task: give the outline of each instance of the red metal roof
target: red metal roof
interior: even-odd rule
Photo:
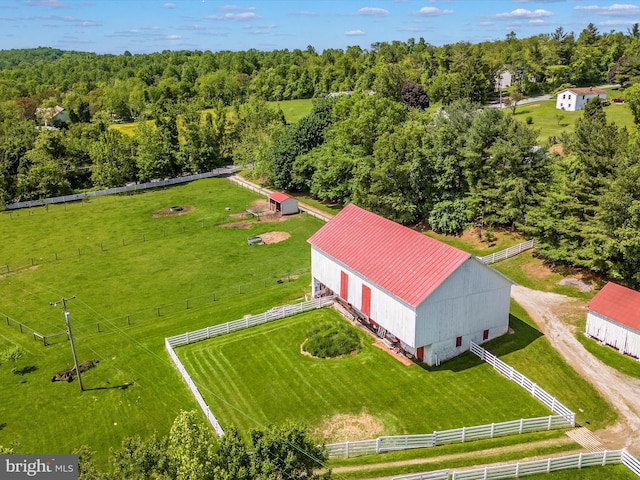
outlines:
[[[640,292],[631,289],[611,282],[608,282],[588,304],[589,309],[617,322],[628,326],[636,330],[640,331]]]
[[[269,198],[272,199],[277,202],[283,202],[286,200],[295,198],[290,195],[282,192],[271,192],[273,193],[269,194]]]
[[[368,280],[415,307],[419,305],[432,292],[471,255],[434,239],[363,209],[351,203],[328,222],[308,240],[310,244],[367,278]]]

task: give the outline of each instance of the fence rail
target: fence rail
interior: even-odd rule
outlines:
[[[334,301],[334,297],[324,297],[292,305],[287,305],[274,308],[262,314],[249,317],[219,325],[171,337],[165,338],[165,346],[174,364],[187,384],[206,417],[212,425],[218,435],[221,436],[225,433],[220,424],[201,394],[184,366],[175,352],[174,347],[184,345],[216,336],[283,318],[299,313],[331,305]]]
[[[452,480],[486,480],[510,478],[516,478],[528,475],[541,474],[570,469],[579,469],[589,467],[620,464],[623,451],[618,451],[607,451],[588,453],[583,453],[566,456],[552,457],[545,459],[504,465],[492,466],[487,466],[482,468],[457,472],[452,473]]]
[[[224,431],[217,419],[204,399],[184,366],[176,354],[168,339],[165,339],[165,345],[170,357],[200,406],[205,416],[209,421],[213,427],[216,433],[220,436],[224,435]]]
[[[635,474],[640,477],[640,461],[625,450],[623,451],[621,459],[621,463],[631,470]]]
[[[504,260],[511,257],[516,255],[524,251],[534,248],[535,244],[535,239],[530,240],[508,248],[504,250],[482,257],[477,258],[484,263],[489,264],[495,263],[499,261]]]
[[[393,477],[392,480],[425,480],[429,479],[450,480],[492,480],[523,477],[528,475],[545,474],[563,470],[622,464],[628,467],[633,472],[640,476],[629,464],[640,466],[639,461],[624,449],[620,450],[592,452],[554,457],[531,461],[488,466],[450,473],[449,469],[398,476]]]
[[[79,194],[66,195],[35,200],[14,203],[6,205],[7,210],[14,210],[39,206],[76,201],[81,201],[90,197],[96,197],[121,193],[134,192],[151,188],[158,188],[192,181],[200,179],[216,177],[223,175],[227,175],[239,170],[239,167],[233,166],[228,166],[208,172],[161,180],[106,189],[87,192]]]
[[[450,475],[450,469],[445,469],[436,471],[413,474],[396,477],[393,477],[392,480],[444,480],[448,480]]]
[[[202,329],[185,333],[167,338],[166,342],[173,347],[184,345],[207,339],[265,323],[303,312],[331,305],[334,301],[334,297],[324,297],[297,304],[281,306],[260,314],[209,327]]]
[[[504,376],[527,390],[530,394],[543,403],[555,413],[564,417],[571,426],[575,426],[575,413],[546,391],[509,365],[505,363],[482,347],[471,341],[470,351],[489,364],[496,370]]]
[[[445,444],[460,443],[509,435],[528,433],[538,431],[567,428],[572,427],[562,415],[529,418],[503,422],[433,432],[428,434],[405,435],[399,436],[383,436],[375,439],[347,442],[343,442],[325,445],[330,457],[350,456],[373,453],[379,453],[397,450],[432,447]]]

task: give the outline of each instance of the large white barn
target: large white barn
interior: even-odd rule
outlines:
[[[469,349],[470,341],[480,343],[504,334],[508,331],[511,280],[471,255],[351,204],[349,204],[310,238],[313,286],[315,297],[330,292],[336,294],[381,332],[394,336],[404,349],[429,365],[438,364]]]
[[[628,288],[609,281],[588,304],[586,334],[618,349],[621,353],[630,355],[640,359],[640,292]]]

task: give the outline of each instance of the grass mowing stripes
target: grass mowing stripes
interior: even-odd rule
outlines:
[[[333,309],[322,309],[216,339],[178,348],[177,352],[222,425],[237,425],[243,430],[289,419],[306,422],[312,429],[321,426],[326,419],[338,413],[357,415],[364,410],[378,419],[384,427],[384,434],[420,433],[527,417],[548,415],[548,410],[513,383],[505,381],[486,364],[474,363],[460,369],[429,371],[417,365],[406,366],[373,345],[371,337],[359,331],[365,345],[358,355],[335,359],[317,359],[301,354],[300,347],[310,326],[323,322],[344,322]],[[225,364],[207,359],[225,358]]]

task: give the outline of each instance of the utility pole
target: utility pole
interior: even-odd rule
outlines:
[[[77,298],[73,296],[69,298],[64,297],[58,302],[53,302],[49,303],[53,306],[57,306],[59,302],[62,303],[67,329],[67,333],[70,341],[74,362],[74,366],[77,376],[80,389],[81,393],[83,390],[83,386],[81,378],[81,375],[78,364],[75,346],[72,333],[70,318],[70,314],[67,308],[67,301]]]

